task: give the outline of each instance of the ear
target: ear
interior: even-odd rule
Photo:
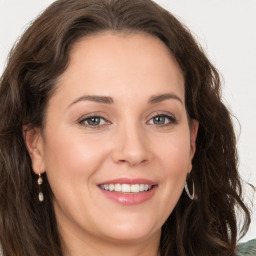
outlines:
[[[23,131],[24,139],[25,143],[31,159],[33,171],[37,174],[41,174],[45,172],[44,153],[44,149],[43,138],[41,130],[38,128],[31,128],[23,127]]]
[[[190,162],[188,168],[188,172],[189,174],[192,169],[192,160],[196,151],[196,140],[199,127],[199,122],[197,120],[193,119],[192,122],[190,130],[190,142],[191,146],[190,155]]]
[[[195,153],[196,149],[196,140],[199,127],[199,122],[197,120],[193,119],[192,122],[190,134],[191,146],[191,161]]]

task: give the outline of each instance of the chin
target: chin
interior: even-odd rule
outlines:
[[[109,237],[109,239],[117,241],[127,243],[125,242],[141,241],[149,239],[149,237],[156,235],[159,235],[161,232],[161,224],[157,225],[151,222],[150,223],[145,219],[139,222],[136,221],[131,218],[128,222],[127,220],[126,223],[122,223],[122,224],[118,223],[112,224],[112,228],[107,228],[103,231],[104,235]]]

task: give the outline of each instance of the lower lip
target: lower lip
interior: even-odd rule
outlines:
[[[143,203],[148,200],[150,200],[153,196],[157,188],[157,186],[154,186],[151,190],[143,192],[135,193],[123,193],[111,191],[107,191],[102,189],[100,189],[105,196],[110,199],[120,204],[125,205],[137,205]]]

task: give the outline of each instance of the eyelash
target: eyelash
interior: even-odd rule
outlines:
[[[90,115],[78,121],[79,124],[86,127],[93,129],[98,129],[102,127],[103,126],[111,124],[111,122],[110,122],[103,117],[98,115]],[[157,127],[165,127],[173,125],[178,123],[177,118],[176,120],[175,116],[167,114],[157,114],[153,116],[146,122]],[[163,124],[161,124],[149,123],[155,118],[163,118],[168,119],[168,122]],[[94,125],[87,123],[93,120],[94,119],[100,119],[100,123],[95,125]],[[106,123],[103,124],[99,124],[103,121],[102,120]]]
[[[159,127],[165,127],[176,124],[178,123],[177,118],[176,120],[175,116],[168,114],[157,114],[153,116],[152,116],[148,122],[149,122],[155,118],[163,118],[168,119],[168,122],[163,124],[151,124],[156,126]]]
[[[107,121],[104,117],[97,115],[91,115],[89,116],[88,116],[77,122],[81,125],[89,128],[95,129],[98,129],[106,125],[111,123]],[[88,123],[88,121],[92,121],[94,119],[100,119],[100,123],[103,119],[105,123],[106,121],[106,124],[99,124],[93,125]]]

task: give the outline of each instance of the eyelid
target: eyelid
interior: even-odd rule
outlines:
[[[82,115],[77,120],[77,122],[81,121],[87,118],[100,117],[106,120],[108,120],[109,119],[106,114],[100,111],[96,111],[94,112],[90,112],[86,114]]]
[[[170,117],[176,119],[177,119],[175,115],[174,114],[169,112],[170,111],[163,111],[159,110],[161,111],[156,111],[148,115],[147,119],[149,120],[150,119],[157,116],[164,116],[164,115],[168,117]]]

